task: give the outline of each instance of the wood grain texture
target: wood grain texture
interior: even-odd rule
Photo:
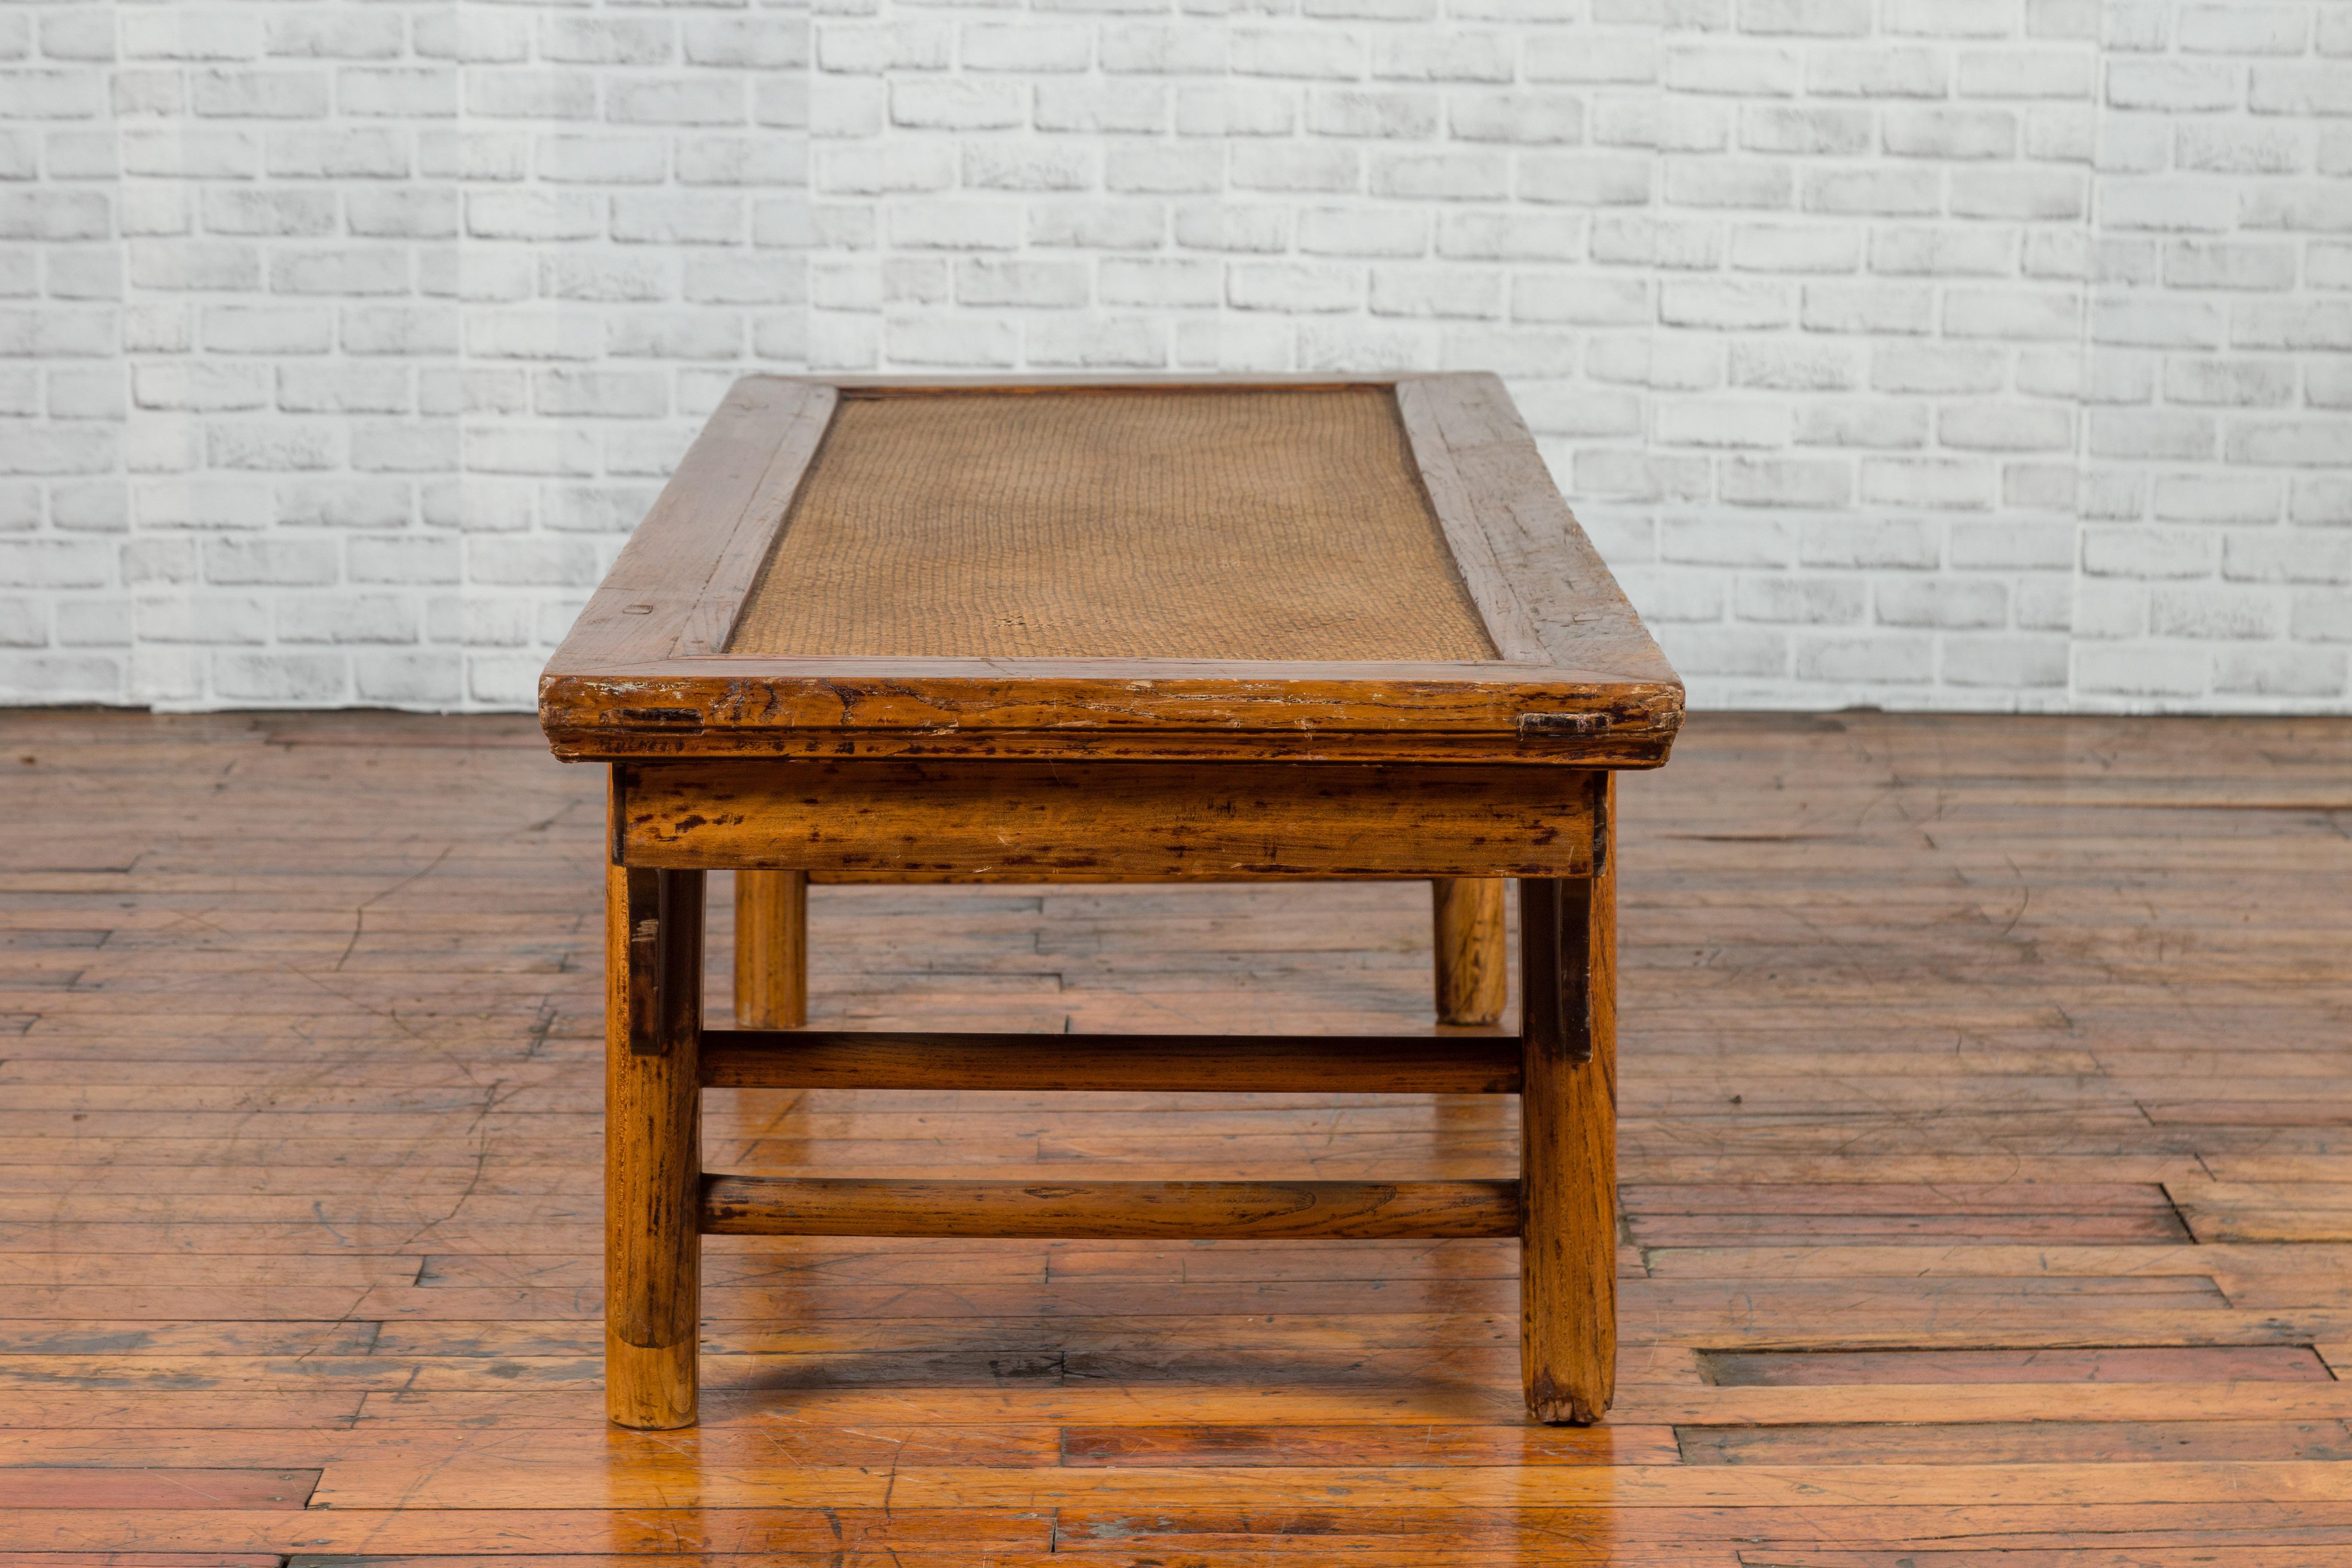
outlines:
[[[803,488],[840,402],[830,387],[807,387],[782,421],[772,453],[736,521],[719,547],[701,590],[679,630],[672,657],[685,658],[719,655],[729,647],[797,490]]]
[[[1407,379],[1395,387],[1395,405],[1430,504],[1441,522],[1458,571],[1501,658],[1517,663],[1547,663],[1549,652],[1537,632],[1518,585],[1497,555],[1489,510],[1508,510],[1512,498],[1480,494],[1447,442],[1433,403],[1433,383]]]
[[[105,1466],[85,1467],[54,1463],[23,1468],[0,1467],[0,1510],[166,1510],[283,1511],[302,1510],[320,1479],[319,1470],[145,1466],[135,1468]]]
[[[735,873],[735,929],[733,952],[733,1000],[736,1023],[748,1029],[792,1029],[805,1024],[807,1016],[807,873],[801,871],[745,871]]]
[[[1186,1093],[1316,1093],[1516,1094],[1520,1068],[1517,1041],[1505,1037],[1075,1035],[803,1031],[773,1034],[748,1031],[708,1031],[701,1045],[702,1075],[706,1085],[744,1088]]]
[[[1508,997],[1507,939],[1503,880],[1496,879],[1436,879],[1432,881],[1433,972],[1436,1017],[1444,1025],[1482,1027],[1495,1023],[1502,1015]]]
[[[1617,1342],[1614,780],[1588,774],[1596,828],[1595,870],[1588,879],[1522,880],[1522,1184],[1525,1217],[1520,1254],[1521,1369],[1528,1408],[1543,1420],[1589,1425],[1607,1412],[1614,1393]]]
[[[2223,1420],[2134,1421],[1925,1423],[1899,1428],[1867,1425],[1690,1428],[1677,1450],[1684,1462],[1741,1465],[2064,1463],[2260,1461],[2352,1462],[2352,1433],[2340,1422],[2239,1422]]]
[[[1511,1182],[1265,1182],[1108,1183],[933,1181],[713,1174],[702,1181],[701,1228],[717,1235],[1242,1239],[1357,1239],[1510,1237],[1519,1232],[1518,1184]]]
[[[1234,760],[1485,760],[1644,767],[1663,763],[1682,715],[1681,689],[1552,487],[1532,439],[1491,376],[1408,376],[1394,384],[1397,416],[1463,582],[1501,659],[1202,658],[1181,638],[1143,657],[1079,658],[719,653],[744,600],[746,561],[765,556],[844,384],[754,377],[737,384],[554,659],[541,683],[541,721],[557,752],[572,760],[681,755],[943,756]],[[1054,399],[1134,391],[1130,403],[1169,403],[1170,384],[1125,381],[1052,391]],[[1345,389],[1295,384],[1283,397],[1337,396],[1354,405],[1390,384],[1357,383]],[[1523,730],[1524,714],[1585,714],[1583,731]],[[1255,379],[1212,381],[1191,384],[1263,397]],[[865,386],[856,397],[937,394],[948,388]],[[1231,456],[1204,449],[1204,473]],[[994,389],[978,381],[954,389],[962,395]]]
[[[837,396],[822,384],[776,378],[739,380],[713,414],[562,644],[550,668],[625,668],[664,661],[689,652],[708,651],[715,622],[705,601],[714,594],[739,602],[765,552],[765,545]]]
[[[1628,1568],[2120,1568],[2130,1563],[2314,1568],[2352,1542],[2340,1445],[2351,1392],[2352,1258],[2345,1126],[2352,728],[2343,721],[1701,714],[1664,773],[1622,779],[1621,1346],[1615,1405],[1591,1428],[1528,1425],[1517,1386],[1517,1247],[1509,1238],[1328,1242],[707,1237],[700,1425],[661,1434],[608,1427],[603,1390],[601,779],[550,763],[533,724],[508,717],[15,711],[0,716],[0,1459],[12,1471],[321,1471],[316,1506],[0,1508],[0,1568],[266,1568],[276,1562],[764,1563],[870,1568],[1159,1561],[1232,1567],[1619,1564]],[[1367,883],[815,889],[811,1014],[819,1031],[1433,1035],[1430,899],[1420,887]],[[1018,1180],[1502,1180],[1522,1136],[1510,1097],[718,1089],[704,1095],[713,1166],[767,1174]],[[1748,1352],[1816,1362],[1800,1380],[1711,1385],[1706,1370]],[[719,896],[706,981],[724,1010],[733,899]]]
[[[631,866],[945,872],[1071,871],[1150,878],[1297,877],[1320,879],[1486,874],[1580,876],[1590,868],[1590,808],[1579,776],[1549,769],[1464,770],[1433,767],[1148,767],[1122,764],[776,763],[728,762],[615,764],[622,797],[619,851]]]
[[[2332,1379],[2327,1363],[2310,1344],[2233,1346],[2197,1345],[1914,1351],[1719,1352],[1707,1353],[1704,1365],[1709,1382],[1720,1386],[1754,1385],[1804,1386],[1899,1380],[1907,1384],[2063,1382],[2203,1383],[2231,1381],[2324,1382]]]
[[[1518,679],[1505,666],[1277,665],[1166,661],[1024,661],[1020,677],[1007,676],[1002,660],[787,660],[735,658],[648,661],[620,675],[545,675],[540,707],[548,744],[566,762],[684,757],[967,758],[1098,761],[1541,763],[1568,767],[1656,768],[1664,764],[1683,720],[1681,686],[1613,681],[1606,671],[1574,671],[1554,680]],[[1590,734],[1522,737],[1521,715],[1566,711],[1599,714],[1609,723]]]
[[[810,887],[1046,885],[1065,887],[1090,884],[1164,884],[1201,886],[1201,879],[1176,876],[1129,877],[1090,872],[981,872],[977,873],[830,871],[808,873]],[[1218,880],[1234,883],[1297,881],[1283,875],[1261,876],[1236,874]],[[1399,878],[1365,879],[1421,881],[1423,879]]]
[[[1402,378],[1396,386],[1400,411],[1427,471],[1436,470],[1467,510],[1485,549],[1475,553],[1481,571],[1509,588],[1545,660],[1562,668],[1607,668],[1635,682],[1674,682],[1673,671],[1557,489],[1537,447],[1498,376],[1478,374]]]
[[[679,1427],[694,1421],[699,1305],[698,1187],[701,1100],[695,1047],[700,1029],[703,878],[700,872],[646,872],[607,868],[608,1044],[605,1096],[605,1322],[608,1411],[614,1424],[637,1428]]]

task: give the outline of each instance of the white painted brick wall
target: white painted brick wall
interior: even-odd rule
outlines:
[[[1508,377],[1564,488],[1706,705],[2345,710],[2352,639],[2352,0],[813,0],[610,5],[598,0],[40,0],[0,5],[0,700],[526,707],[537,668],[725,384],[747,370],[1496,368]]]
[[[712,403],[736,374],[803,363],[807,18],[796,5],[624,6],[343,0],[0,7],[0,700],[125,701],[179,707],[377,703],[431,708],[530,706],[539,667]]]
[[[2084,707],[2342,708],[2352,632],[2352,280],[2341,261],[2352,246],[2352,4],[2137,3],[2111,6],[2105,59],[2085,399],[2089,419],[2083,480],[2082,611],[2075,628],[2074,700]]]

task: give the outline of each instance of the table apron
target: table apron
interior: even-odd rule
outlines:
[[[635,868],[1051,877],[1059,874],[1178,880],[1500,877],[1583,878],[1593,872],[1594,796],[1606,774],[1540,765],[1103,763],[700,761],[614,763],[614,861]]]

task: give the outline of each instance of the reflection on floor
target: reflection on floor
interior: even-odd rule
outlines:
[[[0,731],[0,1564],[667,1562],[719,1554],[841,1568],[1636,1563],[1647,1568],[2303,1568],[2352,1563],[2352,1397],[2334,1379],[2352,1336],[2352,722],[1700,716],[1665,772],[1625,780],[1622,1403],[1600,1430],[1530,1429],[1518,1419],[1511,1243],[709,1242],[704,1426],[651,1436],[604,1427],[599,1381],[600,774],[551,763],[530,721],[350,715],[199,718],[17,711]],[[842,1026],[1302,1032],[1428,1028],[1427,894],[1419,885],[1296,888],[831,889],[814,894],[816,1015]],[[877,1174],[1507,1175],[1516,1139],[1507,1100],[730,1091],[710,1099],[713,1166]]]

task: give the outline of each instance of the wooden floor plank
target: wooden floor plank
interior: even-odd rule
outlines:
[[[1484,1242],[1275,1246],[720,1239],[709,1248],[704,1426],[657,1436],[608,1432],[599,1402],[600,779],[551,763],[528,717],[0,712],[0,1568],[771,1563],[840,1568],[1043,1568],[1047,1561],[1223,1568],[1642,1563],[1643,1568],[2326,1568],[2352,1562],[2352,721],[1696,715],[1667,770],[1622,780],[1622,1398],[1608,1426],[1582,1432],[1526,1426],[1517,1407],[1511,1248]],[[1431,1028],[1426,889],[1364,886],[819,888],[812,895],[814,1023],[908,1029],[1423,1033]],[[706,1151],[713,1169],[911,1177],[1484,1179],[1513,1172],[1516,1109],[1507,1098],[1001,1094],[718,1091]],[[708,956],[712,1006],[725,1008],[731,900],[718,887]]]
[[[320,1473],[316,1469],[288,1469],[172,1467],[131,1462],[110,1466],[31,1464],[0,1465],[0,1510],[70,1510],[78,1511],[152,1509],[221,1510],[300,1510],[317,1489]]]
[[[2330,1382],[2326,1362],[2309,1345],[2231,1347],[2144,1346],[2014,1349],[1701,1352],[1701,1366],[1709,1382],[1721,1385],[1763,1384],[1795,1387],[1819,1384],[2056,1382]]]
[[[275,1553],[252,1553],[110,1552],[0,1552],[0,1568],[280,1568],[284,1559]]]
[[[1923,1550],[1908,1547],[1853,1552],[1767,1547],[1742,1550],[1737,1558],[1742,1568],[2352,1568],[2352,1545],[2242,1546],[2186,1546],[2176,1549],[2106,1548],[2086,1542],[2044,1549],[2024,1548]]]
[[[1853,1507],[2005,1502],[2021,1505],[2224,1503],[2251,1494],[2282,1500],[2352,1504],[2352,1468],[2328,1462],[2222,1462],[1900,1466],[1406,1468],[1392,1471],[1369,1467],[1065,1468],[1031,1469],[776,1468],[732,1472],[639,1460],[624,1466],[331,1467],[314,1499],[333,1510],[454,1508],[653,1507],[686,1503],[709,1508],[863,1506],[945,1510],[994,1508],[1037,1511],[1069,1507],[1328,1507],[1333,1498],[1409,1497],[1434,1508],[1495,1508],[1520,1504],[1596,1507]]]
[[[2011,1422],[1678,1428],[1679,1453],[1685,1463],[1794,1465],[2044,1463],[2099,1464],[2118,1461],[2306,1460],[2336,1462],[2352,1461],[2352,1435],[2344,1423],[2197,1421],[2091,1422]]]

